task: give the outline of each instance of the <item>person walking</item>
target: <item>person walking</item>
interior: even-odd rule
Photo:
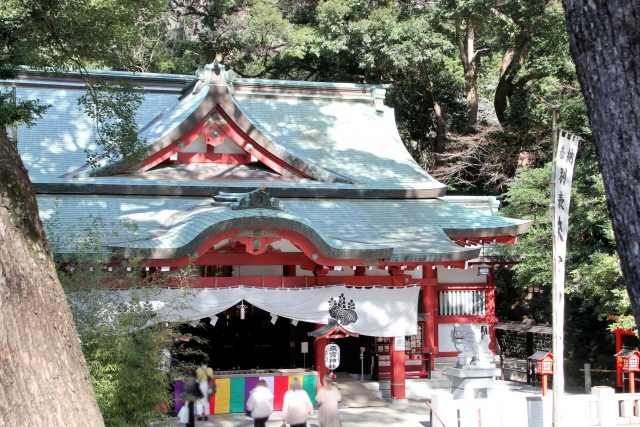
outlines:
[[[323,378],[323,387],[318,392],[316,396],[316,403],[320,405],[318,412],[319,427],[341,427],[341,423],[338,412],[338,404],[341,399],[341,394],[337,387],[334,385],[331,377],[328,375]]]
[[[248,411],[250,411],[251,416],[254,420],[254,427],[266,427],[266,422],[273,411],[273,402],[274,396],[269,389],[266,380],[260,380],[255,388],[251,390],[249,398],[246,405]]]
[[[306,391],[301,389],[300,379],[294,377],[291,381],[290,389],[284,394],[283,415],[283,420],[291,426],[289,427],[306,427],[308,417],[313,414],[313,405]]]
[[[201,366],[196,369],[196,377],[201,390],[202,398],[197,403],[197,414],[198,420],[207,420],[210,413],[210,399],[208,391],[210,382],[213,376],[213,369],[207,366],[208,362],[208,358],[204,358],[201,363]]]
[[[196,380],[195,376],[195,372],[193,369],[189,369],[186,374],[186,378],[184,384],[184,388],[181,396],[184,401],[188,402],[188,408],[187,427],[195,427],[195,418],[194,414],[195,404],[198,400],[202,398],[202,392]]]

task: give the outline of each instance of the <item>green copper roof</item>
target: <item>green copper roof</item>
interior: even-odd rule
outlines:
[[[232,85],[208,85],[194,94],[191,84],[184,93],[179,87],[185,76],[177,76],[173,79],[163,75],[135,75],[136,80],[151,83],[137,116],[140,127],[140,137],[146,140],[151,154],[170,144],[208,114],[218,104],[259,144],[285,162],[309,175],[311,179],[282,179],[274,185],[283,188],[305,188],[322,191],[346,191],[346,197],[372,197],[378,192],[380,198],[404,193],[406,197],[431,197],[444,195],[446,187],[429,176],[411,157],[401,141],[396,128],[393,110],[383,105],[385,90],[382,86],[234,79]],[[154,187],[184,187],[180,194],[200,194],[198,187],[211,186],[205,170],[199,174],[177,169],[174,177],[154,172],[113,175],[118,168],[107,164],[98,175],[85,165],[85,149],[95,150],[93,123],[77,106],[77,100],[83,93],[80,82],[72,72],[63,79],[47,81],[45,77],[31,73],[18,80],[1,84],[16,84],[18,96],[24,99],[38,99],[53,106],[33,128],[19,128],[19,149],[33,182],[47,191],[64,192],[79,185],[92,186],[99,193],[105,185],[119,192],[118,187],[140,188],[143,195]],[[229,166],[224,178],[219,178],[217,186],[242,190],[259,186],[263,178],[234,173],[234,166]],[[98,72],[102,77],[128,77],[127,73]]]
[[[80,219],[98,215],[108,224],[117,224],[124,220],[136,222],[139,226],[138,235],[125,245],[116,240],[104,243],[112,247],[128,247],[131,255],[153,258],[172,258],[190,255],[201,244],[211,236],[230,228],[269,227],[296,231],[306,236],[326,255],[333,258],[380,258],[392,262],[467,260],[477,257],[479,249],[459,246],[451,242],[452,235],[477,236],[513,235],[522,233],[528,228],[530,222],[488,215],[441,200],[342,200],[338,199],[318,200],[284,199],[285,210],[281,211],[263,209],[235,210],[228,206],[211,206],[212,199],[156,198],[151,199],[112,197],[90,198],[66,197],[59,200],[59,221],[70,225],[80,223]],[[45,220],[53,215],[56,198],[39,196],[38,200]],[[78,238],[82,238],[82,230],[78,228]]]

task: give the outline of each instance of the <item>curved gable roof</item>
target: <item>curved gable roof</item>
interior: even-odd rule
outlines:
[[[140,130],[138,135],[148,142],[147,159],[154,157],[161,159],[151,163],[125,164],[121,162],[105,165],[96,170],[89,170],[85,166],[68,175],[80,177],[107,177],[130,172],[142,172],[182,149],[176,146],[182,137],[197,126],[228,124],[239,131],[246,140],[284,166],[276,172],[290,172],[294,176],[324,183],[343,184],[363,189],[398,190],[426,190],[431,197],[443,195],[447,187],[434,179],[417,164],[406,150],[396,129],[393,109],[383,106],[384,89],[374,85],[334,84],[240,79],[226,80],[223,67],[216,77],[213,70],[208,70],[209,77],[201,78],[197,84],[188,86],[189,91]]]

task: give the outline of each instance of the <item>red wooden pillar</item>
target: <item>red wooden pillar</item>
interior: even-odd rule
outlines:
[[[496,349],[496,342],[495,329],[494,327],[498,320],[496,316],[495,290],[494,275],[494,268],[489,268],[490,273],[487,277],[487,285],[491,286],[486,292],[486,315],[488,326],[488,332],[490,336],[490,343],[489,347],[495,354],[497,350]]]
[[[363,266],[357,266],[354,274],[356,276],[365,276],[367,267]]]
[[[315,369],[318,373],[317,388],[318,391],[322,386],[323,378],[330,373],[329,369],[325,365],[324,360],[325,362],[324,355],[325,349],[330,340],[327,338],[316,338],[314,342],[314,363]],[[317,324],[315,329],[319,329],[325,325]]]
[[[439,352],[436,340],[435,342],[436,330],[435,317],[437,313],[437,294],[435,290],[437,285],[437,269],[433,269],[431,265],[425,265],[423,268],[423,278],[427,280],[422,280],[422,296],[423,310],[428,315],[427,319],[424,323],[423,330],[423,339],[424,353],[431,354],[430,367],[431,372],[435,369],[435,354]]]
[[[623,361],[622,357],[616,357],[616,383],[617,387],[622,388],[624,387],[623,376],[622,367],[623,369]],[[614,331],[616,339],[616,354],[622,350],[622,334],[620,329],[617,329]]]
[[[390,347],[390,363],[391,367],[390,380],[391,397],[395,399],[406,399],[405,386],[405,350],[395,350],[395,338],[391,338]]]

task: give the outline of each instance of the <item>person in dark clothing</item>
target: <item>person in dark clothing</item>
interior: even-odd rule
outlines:
[[[199,385],[195,377],[195,372],[193,369],[189,369],[186,374],[186,378],[184,384],[184,389],[182,395],[182,399],[188,403],[189,418],[188,419],[187,427],[195,427],[195,416],[194,412],[195,408],[195,403],[204,397]]]

